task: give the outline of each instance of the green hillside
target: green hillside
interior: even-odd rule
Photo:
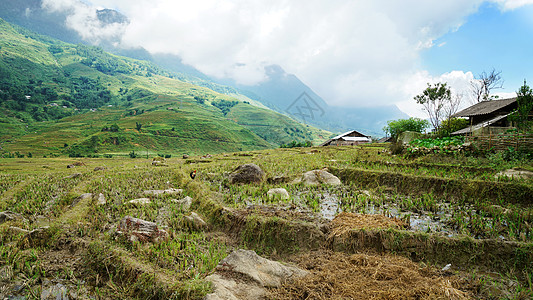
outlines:
[[[264,108],[242,95],[228,96],[183,80],[185,76],[167,71],[151,63],[113,55],[95,47],[68,44],[40,35],[10,24],[0,19],[0,153],[5,156],[16,154],[85,156],[90,155],[142,153],[199,154],[271,148],[292,141],[311,141],[316,144],[329,137],[331,133],[301,124],[285,116]]]

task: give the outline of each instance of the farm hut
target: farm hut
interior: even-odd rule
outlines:
[[[384,143],[393,142],[394,140],[392,136],[390,137],[384,137],[378,140],[377,143]]]
[[[321,144],[320,146],[351,146],[368,143],[371,143],[371,138],[356,131],[352,130],[332,138]]]
[[[465,135],[473,133],[476,134],[499,133],[508,130],[512,125],[510,121],[506,118],[510,113],[517,108],[517,98],[511,98],[499,100],[483,101],[469,107],[453,115],[452,117],[457,117],[468,118],[471,125],[465,128],[452,133],[452,135]]]

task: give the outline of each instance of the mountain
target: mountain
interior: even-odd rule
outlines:
[[[142,48],[130,49],[125,49],[115,46],[116,42],[112,37],[99,38],[98,43],[102,48],[115,54],[151,61],[167,69],[181,74],[181,80],[209,88],[221,93],[232,96],[241,94],[264,105],[265,106],[302,122],[335,132],[340,132],[355,129],[369,135],[378,136],[383,135],[382,129],[386,124],[387,120],[409,117],[393,105],[377,107],[336,107],[330,106],[318,95],[295,75],[286,73],[281,66],[273,65],[264,68],[268,79],[255,85],[242,85],[232,80],[213,78],[182,62],[181,57],[170,54],[151,54]],[[30,29],[42,34],[48,35],[70,43],[88,43],[74,30],[66,26],[67,12],[51,12],[41,7],[41,0],[22,0],[18,1],[0,0],[0,17],[16,24]],[[97,14],[98,20],[102,26],[116,24],[120,25],[129,23],[127,17],[112,9],[98,9]]]
[[[0,152],[52,155],[67,154],[74,156],[110,153],[127,153],[131,151],[157,153],[183,153],[198,154],[271,148],[294,141],[312,141],[316,144],[328,138],[332,133],[302,124],[266,108],[243,95],[230,96],[212,90],[218,89],[229,94],[236,92],[222,86],[185,75],[168,71],[150,62],[110,54],[97,47],[80,44],[74,45],[32,32],[0,19],[0,124]],[[193,84],[185,79],[211,85],[213,89]]]

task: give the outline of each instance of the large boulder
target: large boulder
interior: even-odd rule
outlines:
[[[286,281],[306,276],[309,272],[294,266],[285,265],[278,262],[266,259],[257,255],[254,251],[240,249],[233,252],[220,262],[216,269],[215,273],[207,277],[206,280],[212,282],[214,287],[214,293],[208,294],[205,298],[206,300],[231,299],[259,299],[265,296],[267,292],[266,288],[279,286]],[[250,279],[248,280],[236,280],[236,278],[244,278]]]
[[[317,185],[321,184],[332,185],[341,185],[342,183],[339,178],[330,173],[327,170],[323,169],[321,170],[314,170],[307,172],[302,175],[301,179],[296,180],[295,183],[302,183],[306,185]]]
[[[123,235],[124,236],[131,241],[152,242],[157,242],[168,238],[168,234],[165,230],[159,229],[156,223],[136,218],[130,216],[126,216],[119,222],[117,234]]]
[[[405,131],[405,132],[400,133],[397,139],[397,141],[402,143],[403,144],[409,144],[411,141],[422,138],[423,136],[423,134],[418,132],[409,131]]]
[[[231,184],[240,183],[246,184],[253,183],[259,183],[263,181],[265,174],[261,168],[255,164],[251,163],[252,164],[245,164],[238,167],[229,175],[229,179]]]

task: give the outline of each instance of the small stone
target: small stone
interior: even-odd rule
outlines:
[[[25,234],[29,233],[29,230],[23,229],[18,227],[10,226],[8,229],[9,234],[12,235],[16,235]]]
[[[68,291],[67,287],[66,287],[60,283],[57,283],[56,285],[46,288],[42,288],[41,296],[41,300],[67,300],[69,299],[68,295]]]
[[[69,206],[73,207],[79,203],[81,201],[89,199],[92,199],[93,194],[91,193],[85,193],[81,195],[80,196],[73,200],[72,204]]]
[[[3,222],[18,220],[22,220],[24,219],[22,215],[20,214],[9,211],[3,211],[5,212],[0,212],[0,224],[5,223]]]
[[[451,264],[447,264],[446,266],[442,268],[442,271],[448,271],[451,267],[452,265]]]
[[[98,166],[94,168],[94,171],[100,171],[108,169],[106,167]]]
[[[188,196],[187,196],[182,199],[178,200],[179,199],[172,199],[171,201],[175,203],[177,203],[181,205],[182,209],[187,210],[189,209],[192,203],[192,198]]]
[[[190,229],[193,230],[204,230],[208,228],[207,224],[197,213],[193,212],[188,216],[184,216],[184,225]]]
[[[288,199],[290,198],[289,194],[286,189],[282,188],[273,188],[268,191],[267,194],[270,200],[270,198],[273,198],[278,197],[282,199]]]
[[[138,199],[134,199],[127,202],[128,204],[138,206],[148,205],[151,204],[151,200],[148,198],[136,198]]]
[[[533,172],[520,168],[512,168],[514,169],[510,169],[500,172],[494,176],[497,178],[500,177],[505,177],[519,179],[529,179],[533,178]]]
[[[106,205],[107,202],[104,195],[101,193],[99,193],[97,200],[97,205],[99,206]]]
[[[75,173],[73,174],[62,178],[65,179],[69,179],[81,177],[83,175],[80,173]]]
[[[130,216],[126,216],[119,222],[117,234],[125,235],[129,240],[133,241],[150,242],[157,242],[164,239],[168,239],[168,234],[165,230],[159,229],[156,223],[136,218]]]
[[[185,154],[181,157],[184,159],[188,159],[189,157],[189,155]]]
[[[184,193],[182,189],[168,188],[170,189],[162,190],[146,190],[141,194],[149,196],[151,195],[153,196],[168,195],[176,195]]]

